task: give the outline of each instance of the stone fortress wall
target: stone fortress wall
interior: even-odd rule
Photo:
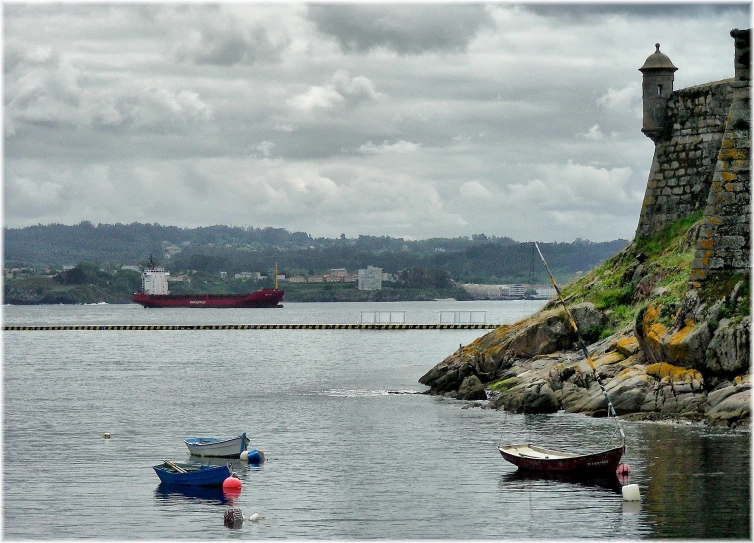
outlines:
[[[657,142],[648,181],[636,235],[650,235],[664,226],[705,207],[715,167],[715,163],[723,138],[726,116],[731,103],[731,94],[730,80],[674,91],[670,98],[667,107],[668,134]]]
[[[661,94],[663,85],[672,89],[673,73],[676,69],[667,57],[658,51],[648,58],[641,70],[644,75],[645,120],[643,132],[655,141],[655,151],[636,233],[636,237],[649,235],[680,218],[701,210],[705,212],[692,266],[691,281],[695,285],[717,272],[749,274],[750,270],[750,90],[750,30],[733,30],[735,76],[730,79],[674,91],[668,94],[664,107],[646,107],[659,101],[654,87],[659,80],[657,92]]]

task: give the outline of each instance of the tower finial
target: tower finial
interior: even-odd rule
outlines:
[[[659,51],[660,49],[660,43],[657,43],[655,44],[656,48],[656,52],[661,52]]]

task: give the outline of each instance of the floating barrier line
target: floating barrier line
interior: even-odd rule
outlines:
[[[465,324],[461,323],[447,324],[391,324],[370,323],[366,324],[237,324],[215,325],[63,325],[41,326],[21,326],[11,325],[3,326],[3,331],[106,331],[137,330],[141,331],[164,330],[172,331],[177,330],[274,330],[278,329],[293,330],[430,330],[458,330],[491,329],[496,328],[501,325],[491,324]]]

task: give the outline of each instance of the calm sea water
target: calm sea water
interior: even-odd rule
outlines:
[[[243,330],[185,331],[60,331],[3,333],[3,538],[12,539],[542,539],[750,538],[750,432],[689,426],[625,423],[631,479],[641,489],[641,503],[624,503],[615,477],[585,481],[523,476],[496,451],[496,444],[526,441],[576,450],[602,448],[615,427],[610,421],[566,414],[526,416],[467,407],[465,403],[420,394],[419,377],[457,348],[485,331]],[[287,304],[281,309],[241,310],[149,310],[133,305],[3,307],[4,324],[25,325],[77,324],[117,324],[358,323],[363,311],[404,311],[408,323],[436,323],[441,311],[486,311],[486,322],[512,322],[537,309],[528,302],[437,302],[383,304]],[[185,462],[190,458],[182,439],[193,436],[229,437],[244,431],[269,460],[258,468],[233,461],[244,486],[239,497],[229,499],[219,490],[178,490],[161,486],[151,467],[165,459]],[[231,530],[222,524],[227,508],[239,506],[247,517],[258,512],[265,519]]]

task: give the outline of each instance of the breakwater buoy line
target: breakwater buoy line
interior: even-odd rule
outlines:
[[[219,325],[215,324],[195,325],[180,324],[174,325],[64,325],[30,326],[9,325],[3,326],[3,331],[145,331],[162,330],[166,331],[185,330],[378,330],[382,331],[399,330],[459,330],[494,329],[501,325],[493,324],[467,324],[461,323],[447,324],[443,323],[433,324],[395,324],[363,323],[361,324],[227,324]]]

